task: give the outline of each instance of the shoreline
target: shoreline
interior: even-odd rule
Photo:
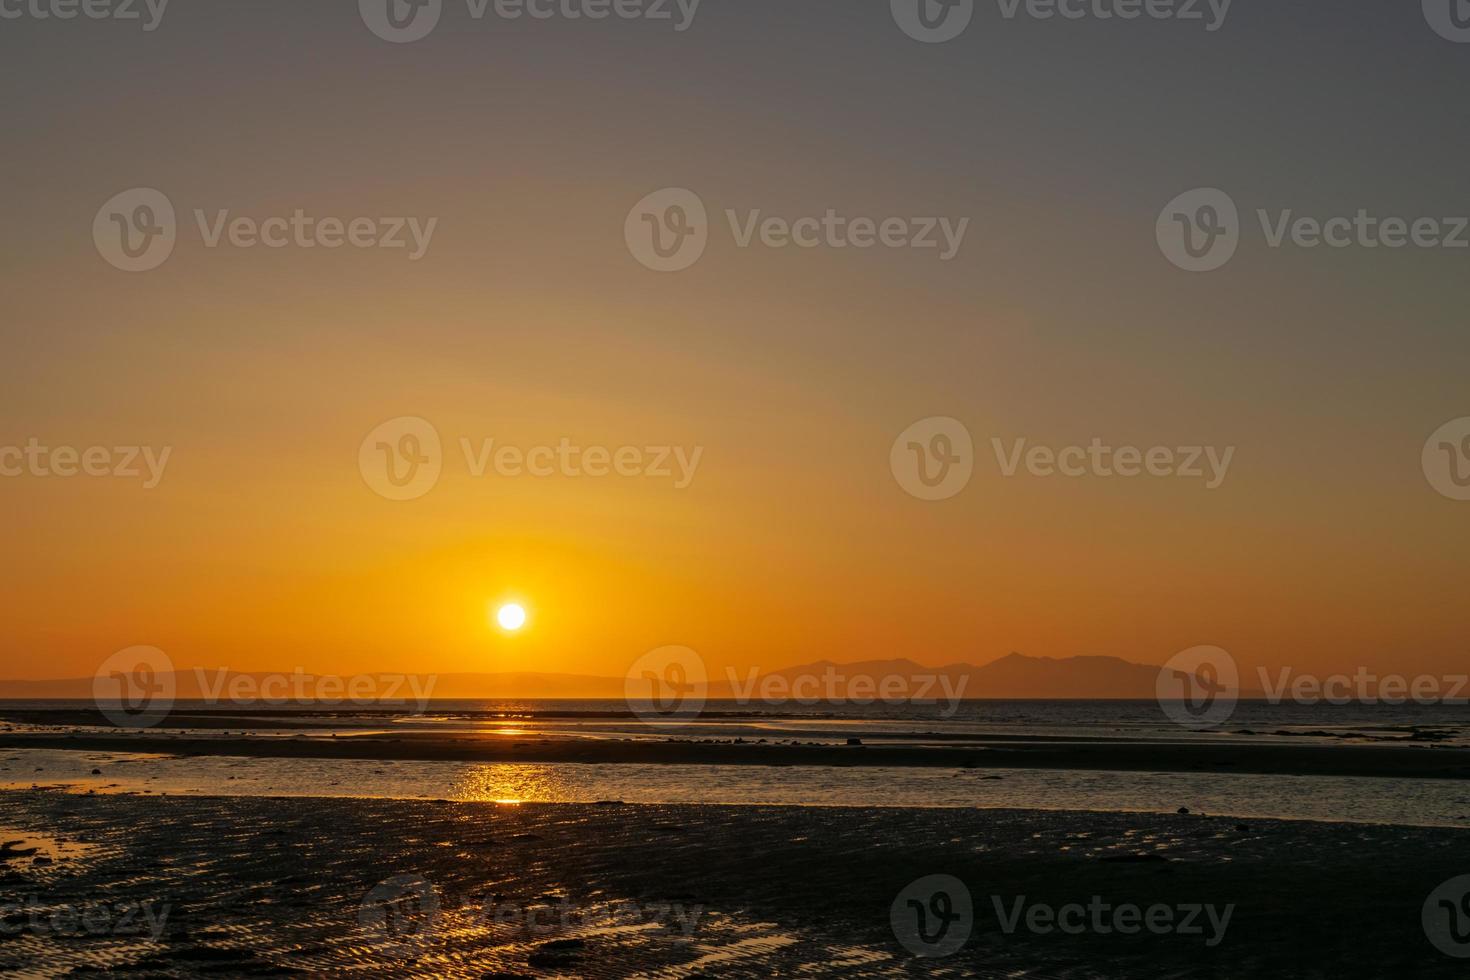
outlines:
[[[1262,815],[1196,810],[1183,813],[1165,808],[1085,808],[1074,806],[988,806],[973,804],[874,803],[866,804],[811,802],[790,803],[772,802],[670,802],[615,799],[576,801],[527,800],[521,801],[434,798],[426,797],[257,794],[229,794],[206,791],[151,793],[126,790],[111,792],[82,792],[79,783],[40,783],[30,786],[0,786],[0,797],[24,794],[55,794],[92,799],[172,800],[177,799],[213,801],[260,800],[279,803],[355,802],[495,806],[535,808],[626,807],[654,810],[675,807],[694,807],[734,811],[753,810],[807,810],[831,812],[979,812],[1017,817],[1038,814],[1084,818],[1132,818],[1144,820],[1177,816],[1242,824],[1263,822],[1328,827],[1356,827],[1390,831],[1432,832],[1442,830],[1457,833],[1470,832],[1470,827],[1433,823],[1409,823],[1385,820],[1279,815]]]
[[[196,737],[149,730],[57,733],[0,732],[0,750],[25,748],[258,758],[468,762],[784,766],[1050,769],[1143,772],[1244,773],[1260,775],[1353,776],[1372,778],[1470,779],[1470,750],[1422,745],[1306,745],[1267,743],[1032,742],[978,738],[965,746],[775,744],[743,740],[538,738],[521,735],[401,733],[391,735],[265,736]]]

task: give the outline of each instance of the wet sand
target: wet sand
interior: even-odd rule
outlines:
[[[1047,769],[1235,773],[1449,779],[1470,779],[1470,750],[1429,744],[1301,744],[1231,740],[1216,742],[1130,742],[1107,739],[1064,741],[978,738],[963,745],[862,744],[853,745],[702,739],[623,739],[551,738],[520,735],[423,733],[291,736],[223,733],[201,737],[150,729],[132,731],[83,729],[64,732],[0,731],[0,748],[40,748],[266,758],[297,758],[544,763],[853,766]]]
[[[48,841],[57,859],[39,865],[28,854],[0,864],[0,969],[39,975],[104,969],[145,976],[324,974],[333,976],[584,977],[1304,977],[1464,976],[1464,964],[1433,949],[1420,927],[1420,908],[1431,890],[1451,875],[1470,872],[1470,832],[1337,824],[1079,812],[559,804],[519,805],[367,800],[82,797],[41,790],[0,793],[0,836]],[[1200,936],[1002,933],[989,909],[991,895],[1031,902],[1206,903],[1236,906],[1222,941],[1208,948]],[[908,883],[936,873],[966,882],[978,908],[974,933],[964,948],[942,960],[915,959],[894,937],[889,906]],[[128,935],[53,935],[12,907],[28,898],[49,908],[149,908]],[[156,941],[145,924],[161,920]]]

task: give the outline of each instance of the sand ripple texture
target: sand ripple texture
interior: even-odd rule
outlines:
[[[0,870],[0,974],[35,977],[98,974],[154,977],[308,975],[336,976],[557,977],[1410,977],[1464,976],[1465,965],[1432,948],[1420,924],[1420,908],[1436,884],[1470,870],[1470,833],[1443,829],[1082,812],[573,804],[509,805],[424,801],[75,795],[40,789],[0,793],[0,840],[9,841]],[[1229,932],[1217,947],[1179,935],[1007,934],[998,925],[991,898],[1065,904],[1095,895],[1116,903],[1234,903]],[[968,944],[944,959],[916,959],[894,938],[889,908],[908,883],[934,873],[960,878],[975,898],[976,920]]]

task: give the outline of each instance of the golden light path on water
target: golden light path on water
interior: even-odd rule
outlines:
[[[1456,780],[1192,773],[1123,773],[1100,771],[995,769],[865,768],[550,764],[184,756],[138,753],[16,748],[0,758],[0,788],[27,792],[42,785],[74,793],[292,797],[308,796],[437,800],[483,803],[592,803],[619,800],[629,803],[697,804],[980,807],[1173,812],[1182,801],[1195,812],[1221,815],[1455,827],[1469,826],[1464,790]]]
[[[458,776],[451,788],[451,798],[459,801],[508,803],[535,802],[571,802],[579,799],[564,770],[544,765],[499,763],[492,765],[476,766]]]

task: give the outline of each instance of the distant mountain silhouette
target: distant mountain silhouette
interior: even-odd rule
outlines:
[[[868,678],[881,687],[887,677],[896,690],[900,681],[908,682],[912,691],[929,678],[936,678],[929,697],[942,698],[952,691],[965,698],[1033,699],[1154,698],[1159,667],[1133,663],[1114,657],[1035,658],[1013,653],[982,666],[959,662],[941,667],[925,667],[905,658],[840,664],[826,660],[771,672],[769,676],[783,678],[795,685],[799,678],[820,678],[824,695],[829,682],[846,696],[855,696],[847,689],[861,678]],[[749,677],[741,675],[732,682],[712,680],[710,697],[729,697],[751,689]],[[764,678],[754,684],[756,695],[767,682]]]
[[[971,697],[1043,698],[1155,698],[1159,667],[1134,663],[1116,657],[1098,656],[1081,656],[1062,659],[1027,657],[1013,653],[981,668],[972,668]]]
[[[1063,658],[1031,657],[1013,653],[983,665],[960,663],[928,668],[906,658],[841,664],[827,660],[762,673],[755,671],[715,672],[702,692],[710,699],[854,699],[959,698],[1036,699],[1154,698],[1158,667],[1112,657],[1086,656]],[[429,697],[448,699],[623,699],[624,678],[568,674],[519,672],[438,674],[429,687],[429,675],[421,675],[391,691],[385,682],[374,686],[377,696],[412,700],[427,690]],[[303,688],[309,698],[318,692],[315,676],[285,674],[289,687],[267,686],[268,672],[237,673],[208,669],[175,671],[176,698],[229,701],[234,690],[291,698]],[[92,699],[92,677],[54,680],[0,682],[0,699]],[[350,692],[324,686],[320,694],[327,699],[345,700]],[[369,676],[392,677],[386,672]]]

